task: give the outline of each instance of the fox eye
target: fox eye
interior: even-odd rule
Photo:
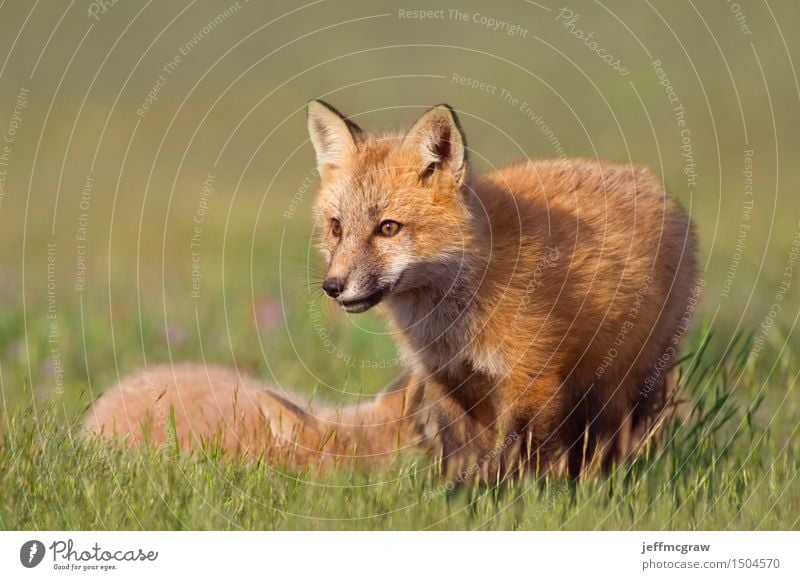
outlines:
[[[331,232],[332,236],[337,238],[341,237],[342,233],[342,227],[341,223],[338,219],[334,218],[331,221]]]
[[[391,237],[395,235],[399,232],[402,227],[401,223],[391,220],[385,220],[380,223],[378,229],[378,233],[382,236],[387,237]]]

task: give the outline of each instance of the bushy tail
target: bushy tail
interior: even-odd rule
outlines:
[[[225,456],[263,459],[273,465],[294,468],[313,467],[326,468],[336,465],[378,464],[394,458],[400,450],[431,446],[425,431],[432,421],[422,408],[422,388],[403,375],[369,403],[341,408],[312,409],[301,406],[288,395],[267,388],[255,379],[241,375],[234,370],[196,365],[160,366],[130,375],[96,401],[88,413],[84,423],[84,431],[107,439],[122,438],[129,445],[174,445],[185,451],[196,449],[220,449]]]

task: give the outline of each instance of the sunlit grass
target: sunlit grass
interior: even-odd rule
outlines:
[[[406,456],[381,471],[347,471],[320,476],[312,471],[284,472],[265,464],[229,461],[212,448],[184,455],[171,448],[137,450],[84,442],[62,407],[49,401],[13,411],[3,417],[4,430],[0,450],[0,524],[3,528],[208,529],[771,529],[797,529],[800,524],[800,450],[797,445],[798,405],[786,404],[764,412],[763,382],[746,359],[751,344],[743,337],[737,339],[723,360],[710,357],[699,330],[693,337],[695,349],[682,363],[681,392],[690,402],[688,415],[667,425],[663,445],[654,446],[631,464],[619,467],[611,476],[584,480],[577,487],[558,477],[515,480],[493,488],[471,483],[450,491],[436,464],[423,456]],[[789,376],[776,379],[771,388],[789,394]]]

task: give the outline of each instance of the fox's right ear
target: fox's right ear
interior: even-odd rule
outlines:
[[[321,175],[330,167],[339,165],[357,150],[357,140],[363,132],[360,128],[331,105],[321,100],[312,100],[307,107],[307,122],[310,139],[315,149],[318,169]]]

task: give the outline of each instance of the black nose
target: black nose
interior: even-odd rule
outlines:
[[[332,298],[336,298],[341,294],[344,289],[346,281],[345,279],[335,277],[333,278],[326,278],[323,282],[322,287],[326,294]]]

